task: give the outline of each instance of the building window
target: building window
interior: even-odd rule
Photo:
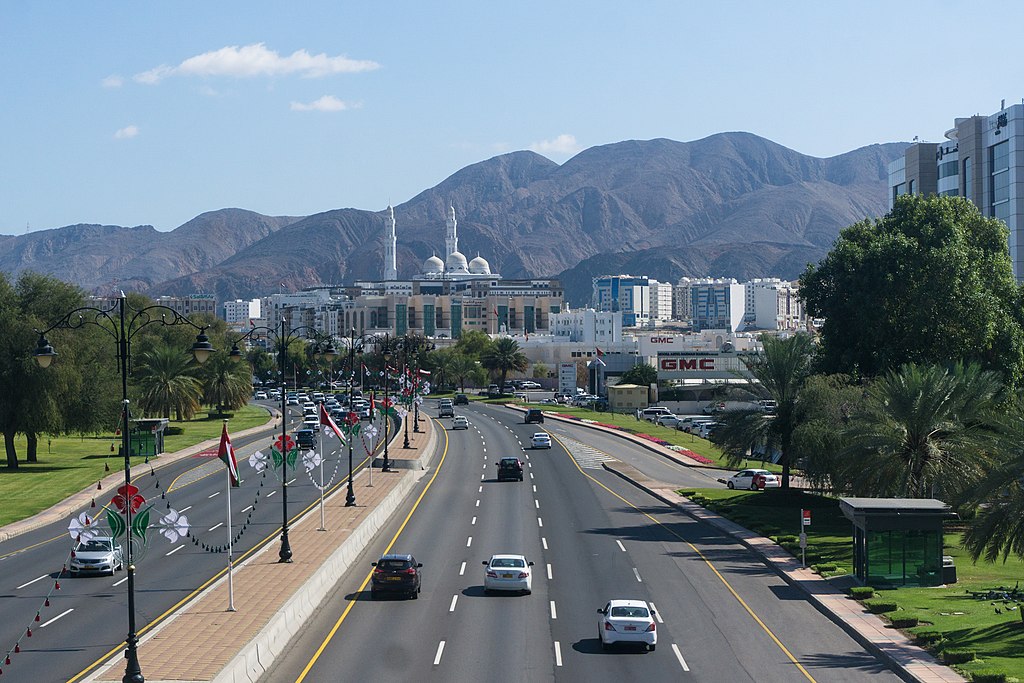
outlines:
[[[914,179],[909,180],[908,189],[908,194],[914,195],[914,189],[915,183]]]
[[[963,184],[962,188],[963,190],[962,196],[970,198],[972,196],[971,185],[971,161],[970,157],[966,157],[963,161],[963,174],[962,172]]]
[[[1009,218],[1010,192],[1009,182],[1010,178],[1009,169],[1009,140],[996,144],[989,148],[989,157],[991,172],[989,184],[992,207],[991,215],[1004,221]]]

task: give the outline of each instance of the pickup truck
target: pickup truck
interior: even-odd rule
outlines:
[[[442,418],[445,417],[454,417],[454,405],[450,399],[442,399],[439,404],[439,409],[438,416]]]

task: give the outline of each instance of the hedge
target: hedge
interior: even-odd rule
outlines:
[[[916,627],[919,622],[919,618],[911,613],[902,611],[897,611],[886,614],[895,628],[909,628]]]
[[[922,630],[913,634],[916,641],[922,644],[933,644],[941,641],[944,637],[943,632],[936,630],[931,629],[927,630]]]
[[[971,680],[975,683],[1006,683],[1008,679],[1006,673],[992,670],[979,670],[971,672]]]
[[[848,589],[851,597],[858,600],[866,600],[871,599],[874,595],[874,588],[869,586],[854,586]]]
[[[870,600],[863,603],[868,610],[874,614],[881,614],[896,611],[898,607],[894,601],[878,599],[880,600]]]
[[[947,664],[958,664],[970,662],[976,660],[976,652],[974,649],[962,648],[953,648],[942,651],[942,656],[943,662]]]

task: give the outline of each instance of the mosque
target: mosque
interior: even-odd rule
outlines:
[[[479,255],[467,262],[466,256],[458,250],[457,222],[454,207],[449,205],[446,221],[445,256],[443,260],[435,254],[424,261],[420,273],[415,280],[426,280],[469,281],[479,279],[501,280],[501,276],[491,271],[489,262]],[[389,232],[385,250],[385,263],[383,281],[397,281],[397,243],[396,224],[393,207],[388,205],[386,219]]]

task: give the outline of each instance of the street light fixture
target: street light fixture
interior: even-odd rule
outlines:
[[[197,363],[203,364],[215,350],[205,333],[207,326],[196,324],[170,307],[162,305],[153,305],[134,310],[128,303],[126,296],[122,291],[115,304],[105,309],[89,306],[74,309],[43,331],[35,330],[40,335],[33,355],[40,368],[48,368],[58,354],[45,335],[55,329],[78,329],[90,324],[99,327],[112,337],[116,345],[122,392],[122,447],[126,490],[132,486],[131,463],[130,411],[127,389],[130,358],[130,343],[133,336],[148,325],[158,323],[164,326],[188,325],[199,331],[191,349]],[[136,627],[134,563],[132,541],[129,530],[126,545],[128,633],[125,640],[126,646],[125,657],[127,661],[122,683],[145,683],[137,653],[138,636]],[[125,511],[128,530],[132,529],[132,505],[127,505]]]
[[[235,362],[242,360],[244,355],[237,344],[249,339],[257,332],[263,332],[274,340],[278,348],[278,368],[281,378],[281,434],[280,441],[283,450],[288,441],[285,368],[288,347],[291,342],[300,338],[298,333],[310,331],[314,333],[314,358],[324,357],[331,362],[338,354],[329,338],[324,339],[316,329],[308,326],[287,329],[286,322],[282,318],[279,332],[274,328],[263,326],[254,326],[233,343],[229,356]],[[287,499],[288,485],[287,469],[288,465],[287,452],[282,452],[281,464],[282,504],[282,521],[281,544],[279,551],[279,563],[291,563],[293,555],[289,540],[289,524]]]
[[[390,348],[390,337],[384,334],[384,349],[383,353],[384,365],[384,404],[385,408],[384,413],[384,458],[381,470],[383,472],[391,472],[389,454],[388,449],[390,416],[388,411],[390,407],[389,377],[390,373],[389,368],[389,363],[392,355]]]

